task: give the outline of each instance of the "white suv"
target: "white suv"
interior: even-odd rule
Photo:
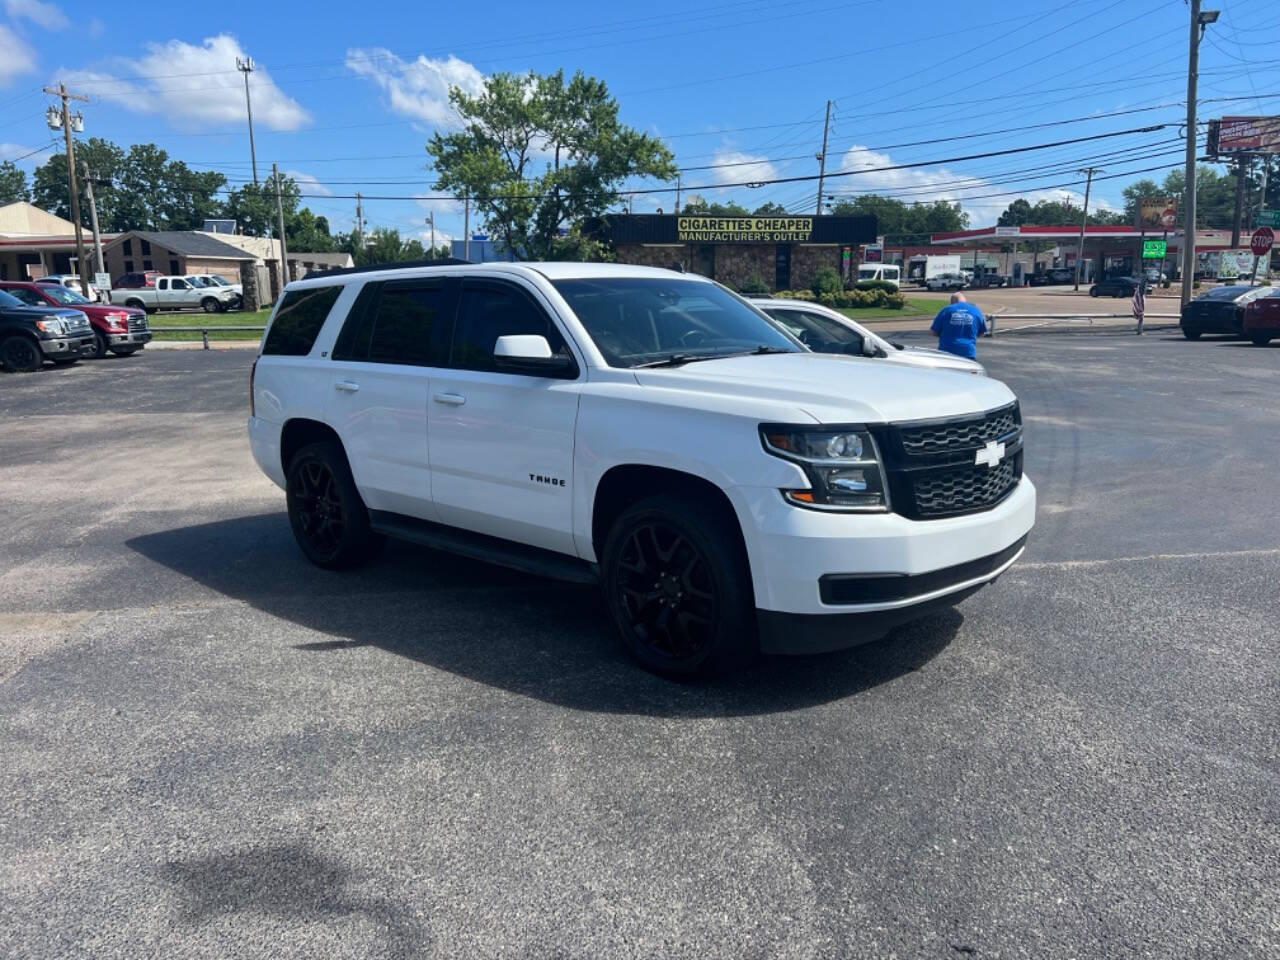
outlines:
[[[548,576],[602,583],[610,612],[628,648],[649,668],[673,674],[712,670],[754,652],[820,652],[867,642],[934,607],[954,604],[996,578],[1018,558],[1035,519],[1035,490],[1022,471],[1022,424],[1018,403],[1006,385],[992,379],[809,352],[747,302],[712,281],[663,269],[580,263],[493,264],[344,271],[290,284],[272,317],[251,380],[250,442],[257,464],[285,491],[290,522],[303,553],[320,566],[344,567],[369,559],[387,534]]]

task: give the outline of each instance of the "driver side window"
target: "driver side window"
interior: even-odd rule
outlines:
[[[452,347],[450,366],[454,368],[498,372],[493,360],[494,347],[498,337],[512,335],[540,335],[546,338],[553,354],[570,355],[564,339],[546,314],[521,291],[497,284],[478,286],[464,283]]]

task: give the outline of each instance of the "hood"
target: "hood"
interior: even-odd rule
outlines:
[[[8,317],[23,319],[28,319],[33,321],[54,317],[66,319],[79,319],[85,316],[85,312],[75,308],[50,306],[44,307],[27,306],[18,307],[9,307],[3,308],[3,314]]]
[[[1014,394],[1001,382],[988,378],[957,374],[953,371],[886,363],[882,360],[811,353],[735,357],[697,362],[674,368],[634,370],[639,385],[695,392],[788,405],[822,423],[877,423],[957,416],[986,411],[1014,401]]]
[[[949,352],[934,348],[906,345],[901,351],[891,347],[891,351],[887,355],[888,359],[897,359],[905,361],[920,360],[927,360],[933,367],[969,371],[984,369],[978,361],[958,356]]]

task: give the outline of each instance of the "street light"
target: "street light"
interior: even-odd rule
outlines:
[[[1197,18],[1197,22],[1202,28],[1217,21],[1220,15],[1220,11],[1201,11]]]

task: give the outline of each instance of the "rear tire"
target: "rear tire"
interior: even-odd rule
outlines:
[[[608,532],[603,552],[602,572],[606,602],[627,650],[646,668],[660,674],[681,676],[704,675],[740,665],[758,650],[749,566],[735,519],[719,502],[664,494],[642,500],[625,509]]]
[[[1265,334],[1253,334],[1249,337],[1254,346],[1265,347],[1267,346],[1272,338],[1271,335]]]
[[[32,338],[19,334],[15,334],[0,340],[0,368],[8,372],[34,372],[40,369],[42,362],[42,353],[39,346]]]
[[[331,441],[321,441],[305,446],[294,455],[287,472],[286,499],[290,523],[299,546],[311,562],[326,569],[341,569],[357,565],[370,559],[382,545],[383,539],[371,530],[368,510],[358,492],[344,453],[339,445]]]
[[[1189,329],[1184,327],[1182,330],[1183,335],[1188,340],[1199,340],[1203,331]]]
[[[125,301],[124,306],[138,309],[147,310],[146,304],[142,300],[135,298],[130,298]]]

